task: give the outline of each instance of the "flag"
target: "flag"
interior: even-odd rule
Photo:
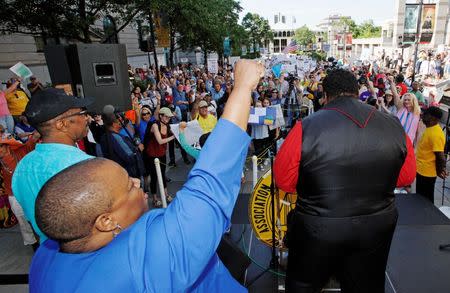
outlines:
[[[298,46],[297,42],[293,39],[294,40],[291,40],[290,44],[284,48],[283,53],[285,54],[297,51],[298,50]]]

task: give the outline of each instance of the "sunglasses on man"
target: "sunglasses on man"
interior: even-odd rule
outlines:
[[[78,112],[65,116],[60,118],[60,120],[69,118],[77,116],[84,116],[88,115],[88,111],[86,110],[80,110],[82,111]]]

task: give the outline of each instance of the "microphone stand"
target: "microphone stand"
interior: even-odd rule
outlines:
[[[275,229],[276,229],[275,206],[275,190],[277,189],[274,182],[274,175],[273,160],[276,155],[277,151],[277,143],[279,139],[284,138],[288,135],[280,135],[280,136],[272,141],[269,147],[271,151],[270,154],[271,178],[270,190],[271,198],[271,214],[272,234],[271,257],[270,263],[268,268],[267,268],[252,279],[248,282],[247,289],[249,287],[266,273],[270,271],[271,272],[273,271],[278,272],[279,262],[277,251],[276,242],[277,244]]]

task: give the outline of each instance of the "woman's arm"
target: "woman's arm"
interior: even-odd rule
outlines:
[[[174,136],[173,135],[167,138],[162,138],[157,124],[155,123],[153,123],[151,131],[153,132],[158,143],[159,144],[161,145],[169,142],[173,140],[174,138]]]
[[[402,101],[401,100],[397,91],[396,84],[395,86],[394,80],[392,76],[389,76],[388,78],[390,85],[390,90],[392,91],[395,107],[396,105],[397,110],[401,110],[403,107]]]

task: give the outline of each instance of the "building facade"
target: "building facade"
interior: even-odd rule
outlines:
[[[365,59],[369,56],[379,56],[383,55],[393,57],[402,54],[405,61],[413,57],[415,45],[406,46],[402,44],[402,39],[404,31],[405,11],[406,4],[415,3],[421,3],[417,0],[405,1],[407,0],[396,0],[393,5],[394,13],[394,19],[385,21],[382,25],[382,32],[380,38],[354,39],[351,40],[351,46],[344,42],[350,40],[342,37],[349,29],[335,25],[345,16],[337,15],[331,15],[327,18],[321,21],[317,26],[319,32],[327,32],[327,42],[322,46],[329,56],[340,58],[344,58],[350,61],[355,60]],[[444,45],[446,47],[450,46],[450,25],[449,0],[423,0],[424,4],[436,4],[435,25],[434,24],[433,36],[429,44],[419,44],[419,50],[436,49],[440,46]]]
[[[273,15],[273,17],[268,19],[270,27],[273,32],[274,38],[272,41],[266,41],[265,46],[270,54],[277,54],[282,53],[286,46],[288,46],[292,40],[295,34],[295,30],[297,27],[296,18],[292,15],[289,16],[280,13]]]

